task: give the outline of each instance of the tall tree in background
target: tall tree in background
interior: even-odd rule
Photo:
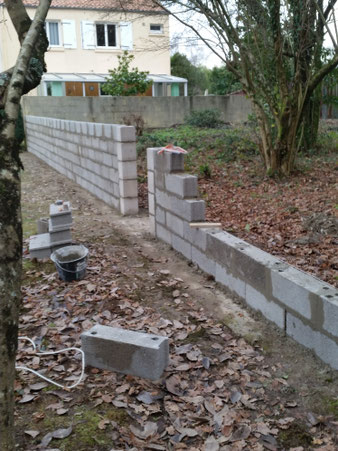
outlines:
[[[188,79],[188,96],[203,94],[208,87],[208,70],[202,66],[196,66],[188,59],[186,55],[176,52],[171,58],[171,74],[176,76]]]
[[[235,91],[242,90],[242,85],[234,74],[228,70],[226,66],[220,67],[215,67],[211,70],[209,80],[210,78],[210,93],[218,95],[225,95]]]
[[[15,28],[21,45],[21,49],[14,67],[0,74],[0,110],[2,110],[0,128],[0,451],[11,451],[15,449],[14,430],[14,396],[15,362],[17,348],[18,324],[21,298],[22,234],[21,212],[20,177],[21,164],[19,154],[19,145],[15,138],[15,128],[19,113],[20,102],[21,96],[37,86],[45,69],[44,55],[48,47],[48,42],[44,29],[44,22],[52,0],[40,0],[33,22],[29,17],[23,4],[22,0],[5,0],[5,5]]]
[[[176,18],[194,31],[205,43],[209,48],[223,60],[227,68],[241,83],[244,90],[253,103],[259,126],[261,140],[260,151],[268,174],[290,174],[294,166],[297,153],[309,139],[305,140],[305,134],[312,128],[317,129],[319,109],[318,94],[321,82],[338,65],[338,52],[337,39],[327,23],[335,21],[334,10],[337,0],[171,0],[161,2]],[[329,35],[334,49],[333,56],[323,63],[322,57],[325,34]],[[213,42],[201,31],[210,26],[217,41]],[[199,21],[195,26],[191,13],[197,14]],[[178,11],[179,7],[183,11],[182,16]]]

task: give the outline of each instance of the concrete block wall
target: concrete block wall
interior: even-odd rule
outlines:
[[[131,126],[74,121],[34,116],[25,116],[25,124],[27,148],[31,152],[61,173],[77,183],[108,204],[120,211],[122,215],[136,214],[138,210],[136,144],[135,128]]]
[[[197,178],[184,172],[184,154],[164,153],[158,154],[159,149],[149,148],[147,152],[148,168],[149,212],[153,234],[171,246],[239,297],[250,307],[259,312],[302,345],[313,350],[317,356],[334,368],[338,370],[338,289],[295,268],[267,253],[224,231],[210,228],[192,228],[190,222],[203,222],[205,218],[205,208],[204,201],[197,198]]]

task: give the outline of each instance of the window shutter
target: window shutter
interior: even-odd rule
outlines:
[[[132,50],[133,48],[132,24],[131,22],[130,22],[120,22],[120,33],[121,45],[121,49],[126,50]]]
[[[83,49],[95,49],[96,45],[96,33],[95,22],[83,21],[81,22],[82,44]]]
[[[67,48],[76,48],[77,46],[76,34],[75,21],[73,20],[62,20],[63,34],[63,39],[64,47]]]

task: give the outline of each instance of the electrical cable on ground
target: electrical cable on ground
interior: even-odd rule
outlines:
[[[63,385],[56,382],[51,379],[46,377],[34,370],[28,367],[22,366],[16,366],[16,370],[23,370],[28,371],[43,379],[52,384],[64,389],[70,389],[74,388],[82,381],[84,374],[85,367],[85,363],[84,352],[80,349],[75,347],[71,347],[56,351],[42,352],[37,352],[36,354],[41,356],[48,355],[53,355],[62,353],[73,350],[81,353],[82,367],[81,373],[79,378],[77,382],[69,386]],[[22,336],[24,337],[18,337],[19,340],[24,340],[29,341],[32,345],[35,352],[36,346],[34,342],[28,337]]]

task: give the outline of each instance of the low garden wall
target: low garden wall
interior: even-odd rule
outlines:
[[[228,95],[226,96],[204,96],[182,97],[151,97],[123,96],[113,97],[109,96],[97,97],[84,97],[66,96],[60,97],[44,96],[24,96],[22,100],[23,114],[30,116],[43,116],[69,120],[116,124],[124,124],[128,118],[132,120],[133,116],[142,117],[146,128],[163,128],[185,123],[185,116],[190,115],[192,111],[208,109],[219,110],[219,120],[233,123],[247,121],[252,109],[251,102],[243,95]]]
[[[134,214],[138,213],[137,180],[136,145],[135,127],[129,126],[83,122],[35,116],[25,116],[25,125],[27,149],[59,172],[80,185],[108,204],[120,211],[123,215]]]
[[[309,275],[232,235],[216,228],[190,227],[191,223],[205,221],[205,204],[203,200],[198,199],[197,177],[184,173],[184,155],[166,152],[158,155],[158,149],[147,149],[148,171],[149,211],[153,235],[167,243],[240,298],[249,306],[274,323],[288,335],[306,347],[311,349],[325,362],[338,370],[338,289]]]

